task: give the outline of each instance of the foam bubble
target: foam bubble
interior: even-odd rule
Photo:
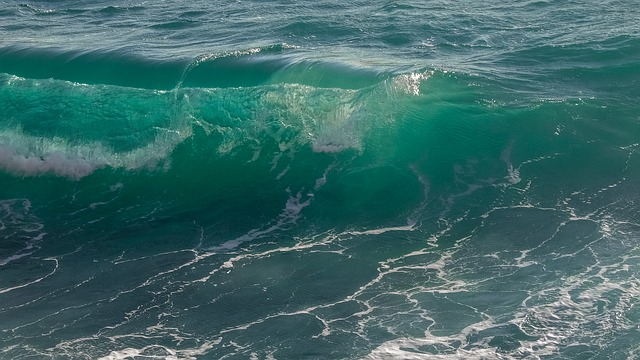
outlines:
[[[154,359],[160,358],[168,360],[189,359],[195,360],[200,356],[205,354],[217,344],[219,343],[219,340],[215,341],[208,341],[199,347],[191,349],[175,349],[160,345],[151,345],[138,348],[126,348],[119,350],[113,350],[108,355],[98,358],[101,360],[114,360],[138,358],[143,358]],[[159,352],[163,355],[158,355]]]
[[[94,142],[74,144],[67,140],[59,137],[46,138],[28,135],[18,130],[7,130],[0,132],[0,168],[17,175],[24,176],[37,176],[49,173],[77,180],[86,176],[103,167],[124,168],[128,170],[152,166],[169,156],[175,146],[190,135],[191,131],[168,133],[162,132],[151,142],[141,147],[125,152],[115,152],[99,142]]]
[[[19,151],[9,146],[0,146],[0,167],[11,172],[25,176],[39,175],[50,172],[59,175],[74,178],[80,178],[88,175],[104,165],[94,160],[91,160],[76,156],[70,156],[61,152],[54,152],[41,156],[20,154]]]
[[[382,344],[372,352],[365,358],[369,360],[388,359],[426,360],[431,359],[464,359],[473,360],[506,359],[510,357],[499,354],[493,349],[479,349],[475,348],[471,350],[459,349],[452,353],[448,354],[443,354],[421,353],[415,350],[421,346],[439,344],[438,342],[418,339],[409,339],[408,338],[390,341]]]
[[[432,72],[428,72],[418,73],[413,72],[413,73],[404,74],[394,77],[391,84],[393,89],[398,90],[405,93],[417,96],[420,95],[420,87],[421,83],[429,78],[432,74]]]

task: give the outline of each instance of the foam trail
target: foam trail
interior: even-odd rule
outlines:
[[[230,240],[218,246],[206,249],[208,251],[214,252],[231,250],[239,246],[244,243],[252,241],[263,237],[278,230],[283,230],[285,226],[294,224],[299,217],[302,210],[311,204],[312,196],[309,196],[305,201],[301,202],[302,195],[299,191],[295,197],[291,196],[288,199],[282,212],[279,216],[277,222],[273,225],[263,230],[258,229],[254,229],[236,239]]]
[[[58,260],[54,258],[46,258],[42,260],[48,261],[52,261],[55,262],[55,266],[53,270],[49,273],[42,277],[36,279],[27,283],[7,288],[0,289],[0,294],[2,294],[6,293],[32,285],[40,282],[44,280],[55,273],[58,270],[59,264]]]

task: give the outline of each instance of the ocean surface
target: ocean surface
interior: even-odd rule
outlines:
[[[640,3],[634,0],[502,1],[493,0],[317,1],[0,1],[0,359],[640,359]]]

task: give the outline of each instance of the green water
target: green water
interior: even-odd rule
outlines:
[[[2,3],[0,39],[0,358],[121,359],[440,359],[628,359],[638,357],[639,234],[638,211],[640,41],[635,6],[623,2],[589,3],[518,2],[511,4],[435,2],[339,3],[254,2],[221,4],[128,3],[115,5],[107,1],[84,5],[63,2]]]

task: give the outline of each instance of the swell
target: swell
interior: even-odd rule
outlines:
[[[104,84],[153,89],[171,89],[177,84],[188,61],[180,60],[171,62],[146,59],[116,51],[109,52],[101,51],[69,51],[52,48],[34,48],[13,46],[0,49],[0,72],[35,79],[46,79],[50,78],[86,84]]]
[[[640,79],[640,38],[622,35],[595,41],[556,45],[542,45],[507,51],[498,59],[493,59],[488,63],[482,64],[480,71],[488,71],[492,79],[499,79],[505,90],[522,92],[528,90],[534,97],[544,93],[547,97],[592,97],[632,103],[638,100],[637,84]]]
[[[56,48],[38,48],[15,46],[0,48],[0,72],[33,79],[53,79],[70,81],[85,84],[101,84],[150,89],[167,90],[179,87],[225,88],[230,87],[247,87],[283,83],[294,83],[320,87],[332,87],[353,89],[371,86],[391,76],[374,70],[354,67],[345,64],[301,59],[292,51],[295,47],[285,44],[272,45],[224,53],[203,54],[194,58],[187,57],[167,59],[152,59],[136,55],[135,50],[125,48],[114,51],[96,51],[68,50]]]

